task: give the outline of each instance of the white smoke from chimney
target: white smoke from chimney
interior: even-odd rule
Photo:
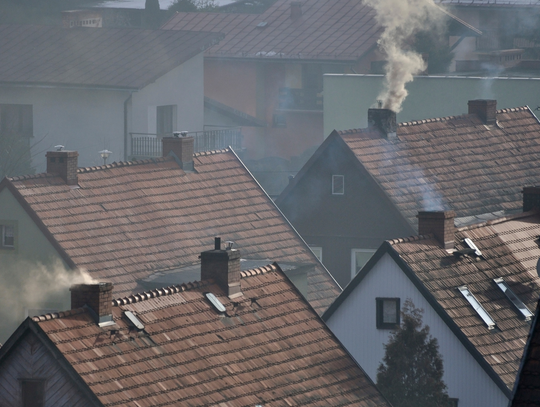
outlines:
[[[432,0],[363,0],[364,3],[375,10],[378,23],[385,29],[378,42],[379,48],[384,54],[387,60],[386,69],[385,90],[381,92],[378,99],[383,101],[383,108],[389,109],[397,113],[401,110],[402,103],[407,95],[405,84],[413,80],[413,76],[427,69],[421,55],[409,49],[414,34],[418,31],[437,26],[443,19],[443,15]]]

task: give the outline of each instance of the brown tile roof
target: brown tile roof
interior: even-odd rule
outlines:
[[[55,347],[105,406],[136,405],[141,407],[173,405],[194,406],[210,405],[231,406],[279,405],[342,406],[389,406],[363,371],[356,364],[310,306],[298,293],[276,264],[242,273],[241,284],[244,295],[233,302],[214,283],[202,282],[156,290],[113,301],[113,317],[120,330],[111,334],[98,327],[88,312],[83,309],[33,318]],[[203,292],[212,292],[226,308],[226,315],[220,315],[203,296]],[[132,330],[122,312],[130,310],[144,325],[144,331]]]
[[[109,87],[140,89],[196,55],[221,38],[220,34],[205,32],[188,32],[184,31],[99,28],[79,28],[67,29],[49,26],[0,25],[0,82]]]
[[[106,280],[114,283],[116,295],[122,296],[143,290],[137,281],[161,270],[175,268],[196,262],[201,249],[212,243],[215,235],[234,242],[246,259],[273,259],[286,262],[309,263],[317,265],[308,274],[308,300],[317,311],[322,313],[340,292],[339,287],[296,232],[231,150],[198,153],[194,155],[195,172],[185,173],[172,158],[115,163],[104,166],[78,169],[78,189],[69,188],[60,177],[48,174],[5,179],[0,188],[7,186],[27,209],[71,267],[86,268],[92,277],[101,281]]]
[[[305,0],[301,2],[302,16],[297,20],[291,20],[290,0],[278,0],[262,14],[209,13],[205,12],[193,13],[179,12],[163,25],[163,29],[201,30],[225,33],[225,37],[221,42],[206,51],[207,56],[221,56],[251,58],[306,59],[355,61],[361,58],[375,47],[381,31],[374,18],[375,14],[371,8],[356,0],[339,0],[335,1],[317,0]],[[263,22],[267,23],[262,29],[256,25]]]
[[[540,290],[540,282],[536,270],[536,264],[540,255],[540,250],[538,238],[540,234],[540,214],[529,212],[475,226],[461,228],[455,233],[456,250],[466,248],[463,242],[464,238],[469,237],[481,251],[483,257],[479,258],[473,255],[459,258],[443,249],[439,243],[430,236],[398,239],[389,242],[402,261],[406,264],[445,313],[449,316],[469,342],[474,346],[481,356],[499,377],[509,390],[513,388],[527,338],[530,326],[495,283],[493,279],[502,277],[513,291],[530,310],[534,311]],[[466,285],[496,323],[497,329],[491,331],[459,291],[458,286]]]
[[[469,0],[465,1],[461,0],[435,0],[435,3],[443,5],[448,5],[460,7],[532,7],[539,6],[540,4],[537,0]]]
[[[540,179],[538,164],[540,160],[540,124],[528,107],[497,110],[498,125],[485,126],[475,114],[399,123],[396,140],[384,138],[374,129],[356,129],[337,132],[395,205],[412,226],[416,227],[417,221],[416,216],[419,211],[430,210],[453,209],[458,217],[508,210],[520,210],[522,203],[521,191],[524,185],[537,185]]]

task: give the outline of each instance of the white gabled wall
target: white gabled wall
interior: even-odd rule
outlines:
[[[376,297],[400,297],[402,306],[407,297],[411,299],[417,308],[424,308],[423,323],[429,325],[431,335],[437,338],[444,365],[444,380],[448,388],[448,393],[450,397],[459,399],[459,407],[507,407],[508,399],[462,344],[414,285],[389,255],[385,254],[327,321],[329,327],[375,383],[377,369],[384,355],[384,344],[388,342],[389,330],[380,330],[376,328]]]

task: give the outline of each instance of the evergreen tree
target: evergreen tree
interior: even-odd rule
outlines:
[[[394,407],[444,407],[451,405],[447,394],[446,387],[442,379],[443,373],[443,362],[438,350],[438,340],[429,335],[429,329],[427,325],[422,328],[422,318],[423,310],[415,308],[411,300],[407,299],[403,307],[401,314],[402,319],[401,326],[391,333],[389,341],[385,346],[385,355],[378,369],[377,378],[377,384],[380,390]]]

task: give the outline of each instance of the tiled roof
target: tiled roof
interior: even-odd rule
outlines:
[[[287,0],[278,0],[262,14],[209,13],[205,12],[193,13],[184,12],[178,13],[163,25],[163,29],[201,30],[225,33],[225,38],[206,52],[207,56],[221,56],[250,58],[307,59],[356,61],[375,47],[381,31],[374,18],[375,14],[371,8],[356,0],[339,0],[335,1],[317,0],[305,0],[301,2],[302,16],[296,20],[291,19],[291,2]],[[266,23],[263,28],[257,26],[261,24]]]
[[[449,5],[461,7],[511,7],[515,6],[520,7],[536,6],[540,6],[540,1],[536,0],[435,0],[435,3],[443,5]]]
[[[302,298],[276,265],[272,265],[242,273],[241,284],[243,296],[232,301],[214,284],[203,282],[157,290],[113,301],[113,317],[119,331],[109,333],[98,327],[87,311],[79,310],[33,318],[54,346],[76,371],[104,406],[132,405],[141,407],[174,405],[191,406],[275,406],[389,406],[363,371],[356,364],[310,306]],[[226,308],[226,314],[219,314],[204,297],[203,292],[212,292]],[[142,331],[131,328],[122,311],[131,311],[144,326]]]
[[[110,87],[139,89],[152,82],[201,52],[221,38],[220,34],[205,32],[188,32],[184,31],[99,28],[76,28],[68,29],[50,26],[0,25],[0,82],[12,83]]]
[[[196,262],[201,249],[211,245],[215,236],[234,241],[244,257],[254,259],[273,259],[287,262],[308,263],[317,265],[308,274],[308,299],[317,312],[323,312],[340,291],[339,287],[231,150],[196,153],[194,159],[195,171],[185,173],[171,157],[135,162],[115,163],[100,167],[78,168],[78,184],[80,188],[75,189],[65,184],[61,178],[48,174],[12,178],[3,182],[24,202],[28,204],[38,223],[43,223],[45,232],[65,253],[64,258],[75,267],[86,269],[94,279],[113,282],[118,297],[143,290],[136,282],[160,270],[175,268]]]
[[[459,258],[443,249],[438,241],[429,236],[393,240],[389,242],[402,260],[408,266],[440,306],[510,390],[513,388],[527,338],[530,326],[495,283],[493,279],[502,277],[516,295],[530,310],[534,311],[540,290],[540,282],[536,270],[536,264],[540,255],[540,250],[538,238],[540,234],[540,214],[530,212],[495,221],[489,221],[485,224],[458,229],[455,235],[456,250],[467,248],[463,242],[463,238],[469,237],[482,253],[482,258],[472,255]],[[490,330],[457,288],[463,285],[467,286],[470,291],[494,320],[497,328]]]
[[[377,130],[365,129],[340,131],[338,133],[410,224],[416,227],[417,221],[416,216],[419,211],[430,210],[453,209],[459,218],[503,210],[511,211],[520,209],[522,204],[522,186],[539,184],[540,176],[538,165],[540,158],[540,124],[528,107],[497,110],[497,125],[486,126],[476,115],[466,115],[409,122],[398,124],[397,139],[382,137]]]

